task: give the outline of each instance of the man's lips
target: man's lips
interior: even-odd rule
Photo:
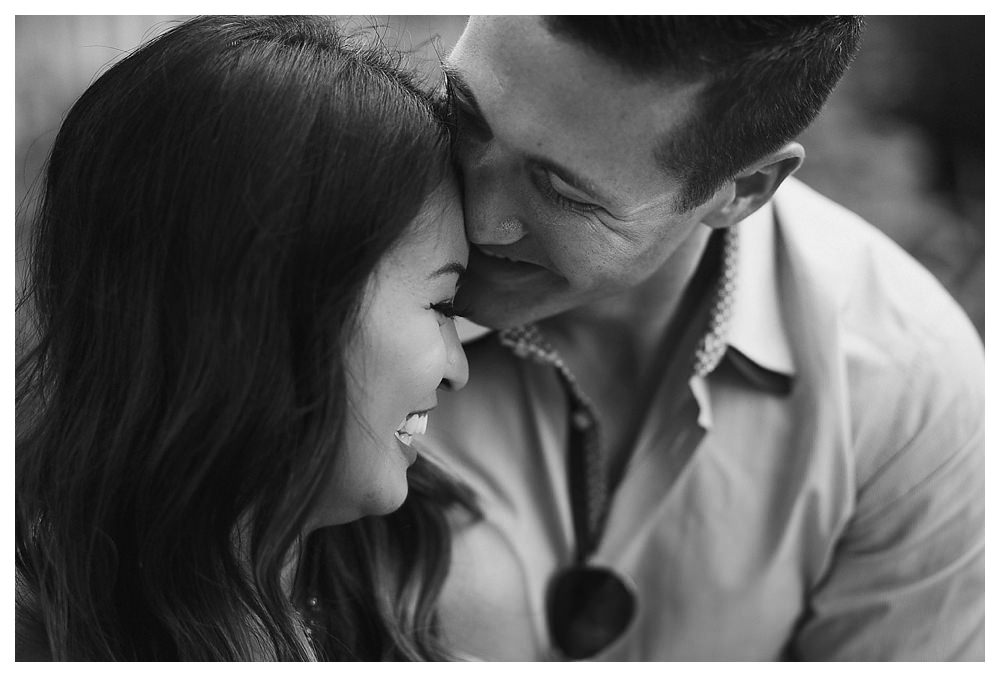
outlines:
[[[511,263],[521,263],[543,267],[542,265],[525,259],[519,256],[506,253],[506,248],[496,249],[492,249],[487,246],[472,245],[472,249],[482,254],[487,257],[507,261]]]
[[[474,245],[470,249],[468,268],[456,297],[455,305],[458,313],[475,320],[477,306],[492,303],[493,295],[512,293],[518,295],[534,293],[542,286],[548,286],[554,278],[560,277],[547,267],[526,261],[512,260],[492,252],[488,252]]]
[[[480,268],[488,273],[515,272],[524,274],[540,270],[548,270],[548,266],[506,255],[502,253],[473,245],[470,250],[470,262],[469,267],[474,273],[476,268]]]

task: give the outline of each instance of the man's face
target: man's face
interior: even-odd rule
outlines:
[[[698,86],[641,81],[571,40],[549,34],[539,17],[472,18],[447,62],[459,125],[458,156],[464,174],[466,226],[471,245],[469,270],[457,298],[458,310],[483,326],[506,327],[542,319],[632,288],[661,268],[715,205],[714,199],[689,212],[679,213],[672,208],[682,186],[658,167],[652,152],[663,135],[678,128],[691,112]]]

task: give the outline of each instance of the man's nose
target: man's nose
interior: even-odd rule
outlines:
[[[443,377],[439,387],[446,390],[457,391],[464,387],[467,383],[469,374],[467,358],[458,335],[456,327],[454,322],[449,322],[444,331],[446,350],[446,364]]]
[[[483,245],[509,245],[521,240],[527,233],[521,214],[521,206],[515,197],[522,191],[517,187],[518,175],[514,167],[507,163],[498,149],[480,148],[478,153],[467,155],[462,163],[464,179],[464,211],[467,236],[472,243]]]

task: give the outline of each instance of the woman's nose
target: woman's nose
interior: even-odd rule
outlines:
[[[468,362],[454,323],[450,321],[444,331],[446,347],[446,364],[443,377],[439,387],[446,390],[457,391],[464,387],[468,380]]]

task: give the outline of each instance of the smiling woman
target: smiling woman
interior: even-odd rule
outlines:
[[[417,452],[410,436],[422,431],[439,387],[462,388],[468,371],[449,310],[468,254],[447,131],[432,100],[394,55],[361,34],[348,37],[329,19],[294,17],[209,17],[184,22],[120,61],[92,84],[71,109],[56,138],[32,235],[29,285],[17,311],[28,332],[18,362],[16,479],[17,657],[22,660],[409,659],[445,657],[436,641],[435,602],[450,556],[446,509],[467,505],[463,492]]]
[[[436,406],[436,390],[441,386],[454,390],[465,385],[468,375],[466,359],[458,339],[454,323],[453,298],[468,255],[457,187],[449,181],[430,197],[414,224],[382,261],[372,279],[357,334],[346,350],[346,362],[349,366],[348,387],[357,424],[348,431],[347,444],[332,474],[337,488],[324,494],[315,514],[328,522],[345,522],[369,514],[387,513],[400,505],[407,494],[406,467],[414,463],[418,453],[412,438],[426,431],[430,411]]]

